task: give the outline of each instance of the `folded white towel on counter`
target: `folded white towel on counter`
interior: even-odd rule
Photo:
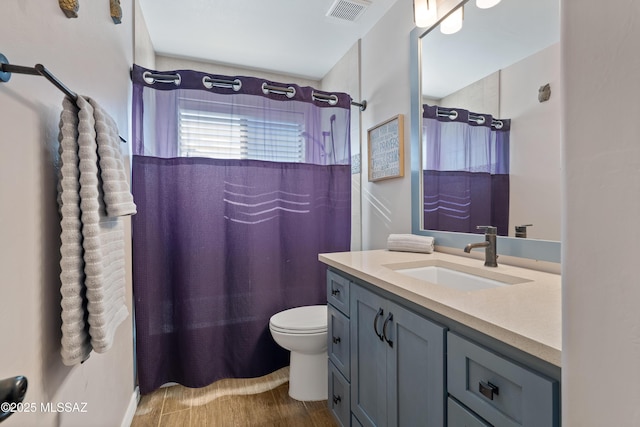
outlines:
[[[391,251],[417,252],[420,253],[432,253],[434,250],[435,239],[430,236],[425,236],[410,234],[389,234],[387,242],[387,249]]]

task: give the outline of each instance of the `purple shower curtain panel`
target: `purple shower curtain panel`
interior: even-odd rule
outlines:
[[[471,113],[467,110],[446,108],[447,111],[455,111],[458,116],[454,119],[438,115],[437,106],[430,106],[425,104],[423,112],[424,158],[423,183],[424,203],[423,225],[425,229],[445,231],[473,233],[483,233],[476,227],[488,225],[497,226],[498,235],[508,236],[509,216],[509,146],[510,120],[506,119],[500,120],[502,126],[499,130],[491,126],[492,115]],[[484,124],[479,124],[469,118],[469,114],[484,118]]]
[[[134,119],[135,148],[133,157],[132,188],[139,212],[133,223],[133,271],[136,325],[138,382],[142,393],[148,393],[168,382],[176,382],[189,387],[203,387],[221,378],[261,376],[287,365],[289,354],[272,340],[268,326],[269,318],[279,311],[296,306],[326,303],[326,270],[318,260],[318,253],[350,250],[351,173],[347,151],[345,164],[316,164],[308,158],[301,163],[192,157],[171,157],[160,152],[170,146],[157,132],[158,123],[146,128],[157,137],[144,139],[143,122]],[[143,111],[156,110],[160,102],[142,103],[142,93],[151,89],[140,78],[145,70],[137,67],[134,71],[134,117],[142,118]],[[348,116],[349,109],[335,107],[317,115],[336,122],[348,122],[348,117],[331,118],[340,109]],[[309,101],[286,101],[280,103],[296,102],[308,108]],[[155,150],[150,143],[165,147]],[[155,91],[151,98],[161,99]]]

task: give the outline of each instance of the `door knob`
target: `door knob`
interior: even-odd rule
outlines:
[[[26,393],[28,384],[26,376],[18,376],[0,380],[0,423],[13,414],[16,404],[22,402]]]

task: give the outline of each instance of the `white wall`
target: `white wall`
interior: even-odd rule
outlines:
[[[113,348],[104,355],[94,354],[83,364],[72,368],[63,365],[60,356],[60,321],[59,241],[60,229],[56,196],[57,134],[63,94],[41,77],[14,74],[9,82],[0,84],[0,217],[0,323],[2,330],[0,341],[0,379],[20,374],[28,377],[29,385],[25,401],[30,403],[87,402],[87,413],[52,413],[14,414],[1,426],[119,426],[132,400],[134,388],[133,367],[132,322],[130,317],[118,328]],[[133,4],[131,0],[122,0],[123,22],[119,26],[112,23],[107,2],[82,1],[78,19],[66,19],[56,1],[28,0],[8,0],[2,2],[0,33],[0,51],[15,65],[31,66],[41,62],[73,91],[93,97],[113,116],[123,137],[129,139],[129,71],[133,57]],[[127,268],[127,303],[131,311],[131,276],[129,262]],[[129,261],[131,247],[127,247]]]
[[[479,80],[441,99],[437,104],[444,107],[457,108],[463,108],[473,112],[489,114],[497,118],[506,117],[500,113],[500,90],[501,86],[500,77],[500,71],[497,71]]]
[[[155,52],[148,30],[147,24],[140,6],[139,0],[135,0],[135,11],[134,34],[134,61],[136,64],[149,69],[156,69]]]
[[[361,90],[362,98],[367,100],[368,106],[362,117],[362,197],[363,249],[372,249],[385,248],[387,238],[390,233],[411,233],[411,223],[410,122],[411,118],[410,103],[409,64],[410,60],[409,37],[414,27],[412,1],[408,0],[398,0],[379,22],[361,41],[362,60],[361,65]],[[404,177],[374,182],[368,182],[367,147],[367,130],[397,115],[404,114],[404,140],[405,166]]]
[[[564,0],[561,9],[562,34],[561,39],[563,92],[564,192],[562,233],[563,237],[563,385],[563,426],[640,426],[640,282],[638,274],[640,255],[640,128],[640,60],[637,54],[640,41],[640,8],[637,2],[616,2],[615,6],[603,7],[601,2],[594,0]]]
[[[561,123],[560,44],[557,43],[500,71],[500,108],[499,117],[511,119],[510,145],[511,149],[510,176],[510,201],[509,236],[515,236],[515,225],[532,224],[527,233],[529,238],[559,241],[561,237],[561,179],[562,159],[560,142],[561,138]],[[538,100],[538,89],[546,83],[550,84],[552,92],[551,98],[542,104]]]

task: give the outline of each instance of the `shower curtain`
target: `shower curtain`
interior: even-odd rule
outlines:
[[[484,233],[476,226],[496,226],[499,235],[508,235],[509,215],[509,146],[510,120],[506,119],[495,120],[491,115],[473,113],[463,109],[443,108],[424,104],[423,109],[423,182],[424,206],[423,225],[425,229],[447,231],[473,233]]]
[[[288,352],[273,342],[268,326],[270,315],[295,306],[326,303],[325,267],[318,261],[318,252],[349,251],[351,219],[350,122],[350,97],[345,94],[326,94],[308,87],[276,83],[248,77],[213,76],[187,69],[161,73],[175,78],[152,78],[157,72],[134,66],[132,191],[139,210],[133,222],[133,266],[138,380],[141,392],[147,394],[167,382],[176,382],[189,387],[203,387],[220,378],[261,376],[288,364]]]

